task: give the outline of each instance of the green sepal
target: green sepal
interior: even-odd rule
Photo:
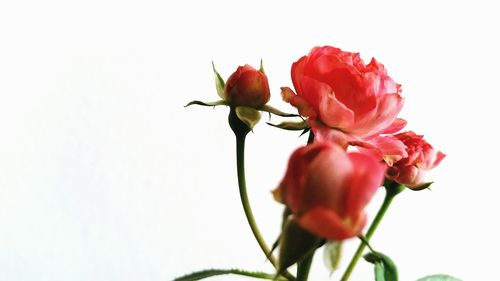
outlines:
[[[289,121],[285,121],[279,124],[274,124],[267,122],[266,123],[271,126],[286,130],[293,130],[295,131],[304,130],[308,128],[309,128],[309,126],[306,121],[296,122]]]
[[[259,110],[274,114],[282,117],[300,117],[300,115],[296,114],[286,113],[279,110],[271,106],[266,104],[267,105],[262,106]]]
[[[311,131],[311,128],[309,127],[307,128],[305,128],[302,132],[299,137]],[[313,141],[314,139],[314,135],[312,135],[313,137]],[[312,131],[311,134],[313,134]]]
[[[430,186],[434,183],[432,182],[426,182],[428,183],[424,183],[415,187],[406,187],[414,191],[420,191],[425,189],[429,189],[430,191]]]
[[[228,106],[230,104],[223,100],[221,100],[213,102],[204,102],[196,100],[190,102],[186,105],[183,107],[187,107],[191,105],[211,106],[215,106],[224,105]]]
[[[375,281],[398,281],[398,275],[397,268],[394,262],[387,256],[379,252],[370,252],[364,256],[364,259],[369,262],[374,264],[375,268],[374,267],[375,275]]]
[[[283,234],[285,226],[285,225],[292,213],[290,209],[287,207],[285,207],[283,211],[282,217],[281,230]],[[268,258],[277,248],[279,246],[282,235],[281,233],[272,245],[270,252],[269,254],[268,252]]]
[[[263,65],[263,61],[261,58],[260,63],[259,72],[260,72],[264,74],[265,74],[264,68]]]
[[[274,251],[278,248],[281,237],[281,233],[277,238],[272,245],[270,250],[269,253],[266,254],[266,258],[269,260],[272,255],[273,255]]]
[[[416,281],[463,281],[460,279],[456,278],[449,275],[441,274],[435,274],[437,275],[432,275],[421,278]]]
[[[216,69],[214,64],[212,60],[212,65],[215,77],[215,84],[217,93],[221,99],[222,98],[224,100],[226,99],[224,94],[225,82],[220,75]]]
[[[285,224],[280,241],[280,247],[278,267],[278,274],[284,272],[287,268],[301,260],[304,257],[316,250],[321,244],[322,240],[318,237],[305,230],[298,225],[293,218],[289,218]]]
[[[285,210],[284,208],[282,216],[281,231],[283,232],[285,228],[286,224],[291,217],[292,213],[291,209],[289,207],[285,207]]]
[[[342,245],[343,245],[341,241],[328,241],[325,246],[323,250],[323,254],[324,260],[326,267],[330,270],[330,274],[331,273],[338,269],[340,258],[341,260],[342,250]]]
[[[261,117],[260,113],[257,109],[250,107],[243,106],[239,106],[235,108],[235,110],[236,114],[239,119],[247,125],[250,130],[252,130],[254,126],[258,123]]]

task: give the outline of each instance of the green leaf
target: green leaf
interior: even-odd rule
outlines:
[[[186,105],[183,107],[187,107],[191,105],[211,106],[225,105],[230,105],[227,102],[222,100],[213,102],[204,102],[195,100],[190,102]]]
[[[416,281],[461,281],[461,279],[456,278],[449,275],[441,274],[435,274],[437,275],[432,275],[421,278]]]
[[[398,281],[398,275],[397,268],[394,262],[387,256],[381,253],[377,252],[371,252],[364,256],[365,260],[375,265],[375,281]]]
[[[385,272],[385,268],[383,263],[382,262],[378,262],[376,263],[375,264],[374,270],[375,274],[375,280],[378,281],[388,281],[391,279],[386,279]]]
[[[327,267],[330,271],[332,273],[338,268],[339,262],[341,258],[342,250],[342,243],[339,241],[330,241],[326,243],[324,250],[324,260]]]
[[[338,268],[339,262],[341,258],[342,250],[342,243],[339,241],[330,241],[328,242],[327,242],[324,248],[324,260],[327,267],[330,271],[332,273]]]
[[[315,250],[320,245],[321,241],[318,237],[301,228],[294,220],[292,217],[286,223],[281,236],[280,245],[279,262],[278,273],[282,273],[286,269],[300,260],[305,256]]]
[[[283,281],[288,280],[282,277],[277,277],[273,274],[269,274],[261,272],[253,272],[236,269],[223,270],[219,269],[209,269],[211,270],[206,270],[195,272],[175,279],[172,281],[194,281],[216,276],[221,275],[231,274],[247,276],[262,279],[275,280]]]
[[[268,125],[286,130],[303,130],[307,128],[309,128],[309,126],[306,121],[296,122],[286,121],[279,124],[274,124],[267,122]]]
[[[216,89],[219,96],[221,98],[224,100],[226,99],[224,94],[225,82],[217,71],[213,62],[212,61],[213,70],[215,75],[215,79]]]
[[[235,108],[235,109],[237,117],[248,126],[249,129],[252,130],[254,126],[258,123],[261,117],[261,116],[260,112],[256,109],[249,107],[243,106],[239,106]]]

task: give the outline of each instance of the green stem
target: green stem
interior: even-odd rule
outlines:
[[[386,190],[386,194],[383,202],[368,230],[364,237],[367,243],[374,233],[384,216],[391,204],[395,196],[404,190],[405,187],[395,182],[391,182],[385,185]],[[355,253],[342,277],[340,280],[343,281],[347,281],[355,267],[363,252],[366,246],[365,242],[360,242],[356,252]]]
[[[298,262],[297,267],[297,281],[307,281],[309,275],[310,269],[314,255],[315,251],[311,251],[313,252],[307,254],[302,260]]]
[[[237,157],[237,169],[239,189],[240,196],[244,211],[245,214],[253,234],[259,245],[262,250],[269,259],[270,262],[276,267],[278,264],[275,258],[270,253],[270,249],[263,238],[259,230],[252,212],[247,193],[245,176],[244,159],[245,140],[246,136],[236,135]]]
[[[245,142],[246,136],[250,130],[247,125],[240,120],[237,116],[234,108],[231,109],[228,119],[230,126],[236,137],[237,170],[238,181],[240,197],[246,218],[253,234],[260,247],[268,259],[275,268],[278,269],[278,262],[272,254],[272,251],[266,243],[261,234],[255,220],[248,197],[246,185],[244,161]],[[286,271],[281,274],[289,280],[295,280],[295,277]]]

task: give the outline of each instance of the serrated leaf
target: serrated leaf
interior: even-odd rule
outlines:
[[[291,218],[287,220],[281,236],[280,244],[279,263],[278,273],[282,272],[300,260],[306,255],[317,248],[322,240],[302,228]]]
[[[186,105],[183,107],[187,107],[191,105],[211,106],[225,105],[229,105],[226,101],[222,100],[213,102],[204,102],[195,100],[190,102]]]
[[[397,268],[394,262],[387,256],[381,253],[377,252],[371,252],[364,256],[365,260],[375,265],[374,272],[375,270],[375,281],[398,281],[398,275]]]
[[[456,278],[449,275],[443,274],[435,274],[437,275],[432,275],[421,278],[416,281],[463,281],[460,279]]]
[[[277,277],[274,275],[261,272],[253,272],[236,269],[223,270],[219,269],[211,269],[209,270],[205,270],[196,272],[176,278],[172,281],[195,281],[203,279],[220,275],[232,274],[239,275],[247,276],[257,278],[272,280],[278,280],[283,281],[287,279],[281,277]]]
[[[342,243],[339,241],[331,241],[327,242],[324,248],[324,261],[326,266],[330,271],[330,273],[333,273],[338,267],[342,252]]]
[[[212,61],[212,65],[215,76],[216,91],[220,98],[221,98],[224,100],[226,99],[224,93],[225,82],[224,81],[216,69],[214,64]]]
[[[235,108],[235,109],[237,117],[243,122],[252,130],[254,126],[258,123],[261,117],[261,115],[259,111],[253,108],[244,106],[239,106]]]

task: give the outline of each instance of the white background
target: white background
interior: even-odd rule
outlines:
[[[0,5],[0,280],[170,280],[179,275],[206,268],[239,268],[272,272],[251,235],[240,206],[236,182],[234,140],[226,120],[228,108],[183,107],[189,100],[217,100],[211,66],[212,59],[225,79],[241,64],[249,63],[257,67],[262,57],[273,94],[270,104],[286,111],[294,110],[279,99],[279,86],[291,86],[290,65],[316,45],[333,45],[349,51],[359,51],[367,63],[374,55],[403,87],[406,104],[401,116],[409,121],[408,128],[422,134],[448,156],[429,178],[435,181],[432,191],[404,192],[393,205],[372,241],[374,247],[392,257],[399,266],[401,280],[413,280],[431,273],[448,273],[466,280],[498,280],[499,227],[498,168],[499,73],[498,12],[492,1],[453,1],[363,2],[349,1],[3,1]],[[289,154],[307,140],[296,133],[278,130],[261,123],[247,139],[247,174],[250,198],[254,204],[255,215],[269,244],[278,234],[282,206],[273,201],[270,192],[282,177]],[[329,280],[320,251],[315,257],[310,280]],[[362,260],[351,280],[371,280],[373,268]],[[358,240],[347,242],[340,270],[345,268]],[[372,218],[384,194],[380,191],[368,209]],[[248,280],[230,275],[212,280]],[[330,280],[339,278],[339,271]]]

